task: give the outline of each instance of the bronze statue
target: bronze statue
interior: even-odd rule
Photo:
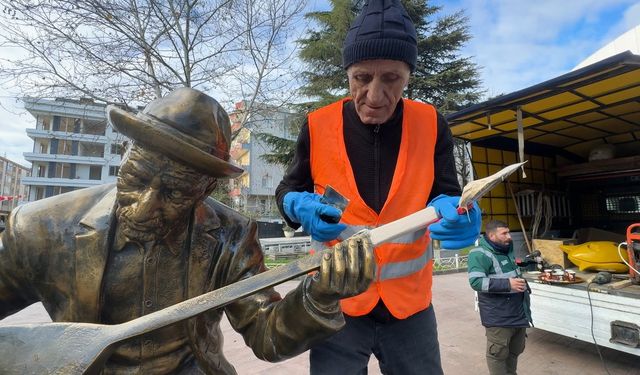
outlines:
[[[78,322],[116,324],[128,321],[266,271],[257,235],[257,223],[208,197],[218,178],[238,176],[243,171],[229,162],[230,127],[227,114],[214,99],[194,89],[181,88],[149,104],[142,112],[135,115],[114,106],[107,107],[108,120],[121,132],[133,139],[119,173],[117,185],[109,184],[80,190],[23,205],[12,212],[0,241],[0,319],[40,300],[55,322]],[[296,355],[340,329],[344,323],[338,302],[340,298],[356,295],[367,289],[375,270],[372,248],[367,241],[352,240],[333,249],[332,256],[325,255],[319,272],[306,277],[300,285],[283,298],[270,288],[229,304],[224,309],[231,323],[260,359],[275,361]],[[185,373],[233,374],[236,370],[224,359],[219,324],[223,310],[217,309],[128,340],[117,346],[102,370],[103,374],[134,373],[146,374]]]

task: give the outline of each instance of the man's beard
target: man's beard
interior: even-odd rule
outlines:
[[[118,220],[121,231],[129,240],[144,243],[164,238],[170,229],[161,218],[153,218],[142,223],[138,223],[138,222],[129,218],[131,211],[129,207],[122,207],[118,209]]]
[[[510,250],[511,246],[511,241],[499,241],[497,238],[496,241],[492,241],[489,237],[485,235],[485,238],[488,243],[496,250],[502,253],[506,253]]]
[[[513,240],[507,240],[502,242],[499,244],[505,247],[509,247],[511,245],[512,241]]]

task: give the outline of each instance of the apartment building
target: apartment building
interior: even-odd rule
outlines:
[[[231,195],[234,208],[250,215],[262,222],[282,222],[274,197],[275,189],[282,178],[285,170],[283,166],[267,163],[261,156],[272,152],[271,147],[256,136],[260,133],[266,133],[284,138],[295,139],[298,134],[291,134],[291,122],[294,115],[281,109],[260,105],[256,111],[255,106],[249,115],[245,109],[245,102],[239,102],[231,113],[232,129],[238,133],[231,145],[231,158],[246,171],[242,176],[232,181]]]
[[[26,98],[24,102],[25,108],[36,119],[36,127],[27,129],[27,135],[34,140],[33,150],[24,154],[24,158],[32,163],[31,176],[23,178],[23,183],[29,187],[29,202],[78,189],[106,183],[115,182],[119,168],[124,147],[127,138],[118,132],[107,122],[105,114],[105,104],[96,103],[89,99],[74,100],[70,99],[46,99]]]
[[[23,180],[30,175],[30,169],[12,161],[4,157],[0,157],[0,227],[10,212],[21,203],[27,200],[27,187],[23,184]]]

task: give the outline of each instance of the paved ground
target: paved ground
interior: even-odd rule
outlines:
[[[436,276],[434,282],[434,304],[439,324],[439,331],[442,359],[445,374],[462,375],[470,374],[479,375],[487,373],[484,358],[485,343],[484,330],[480,324],[478,315],[473,310],[473,293],[466,282],[466,273],[453,274]],[[606,373],[594,345],[535,329],[530,329],[526,349],[520,358],[519,375],[601,375]],[[245,346],[241,336],[234,332],[225,319],[222,326],[225,337],[225,353],[240,375],[277,375],[304,374],[308,373],[308,357],[307,353],[283,362],[274,364],[263,362],[255,358],[250,350]],[[640,357],[605,348],[601,348],[604,361],[611,375],[640,375]],[[41,304],[37,304],[1,321],[0,324],[50,321]],[[375,375],[380,374],[376,359],[372,358],[369,368],[369,374]],[[282,293],[291,290],[297,283],[288,281],[277,289]]]

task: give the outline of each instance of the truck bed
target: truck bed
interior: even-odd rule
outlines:
[[[595,338],[598,345],[607,347],[640,356],[640,347],[610,341],[612,335],[611,322],[620,321],[636,326],[640,325],[640,286],[632,285],[621,287],[617,280],[607,284],[601,285],[593,283],[589,285],[587,281],[596,273],[587,273],[577,272],[576,276],[582,278],[584,282],[572,284],[549,284],[538,279],[538,275],[525,272],[524,277],[528,280],[532,292],[531,297],[531,306],[533,322],[536,328],[593,343]],[[591,330],[593,324],[593,337]]]

